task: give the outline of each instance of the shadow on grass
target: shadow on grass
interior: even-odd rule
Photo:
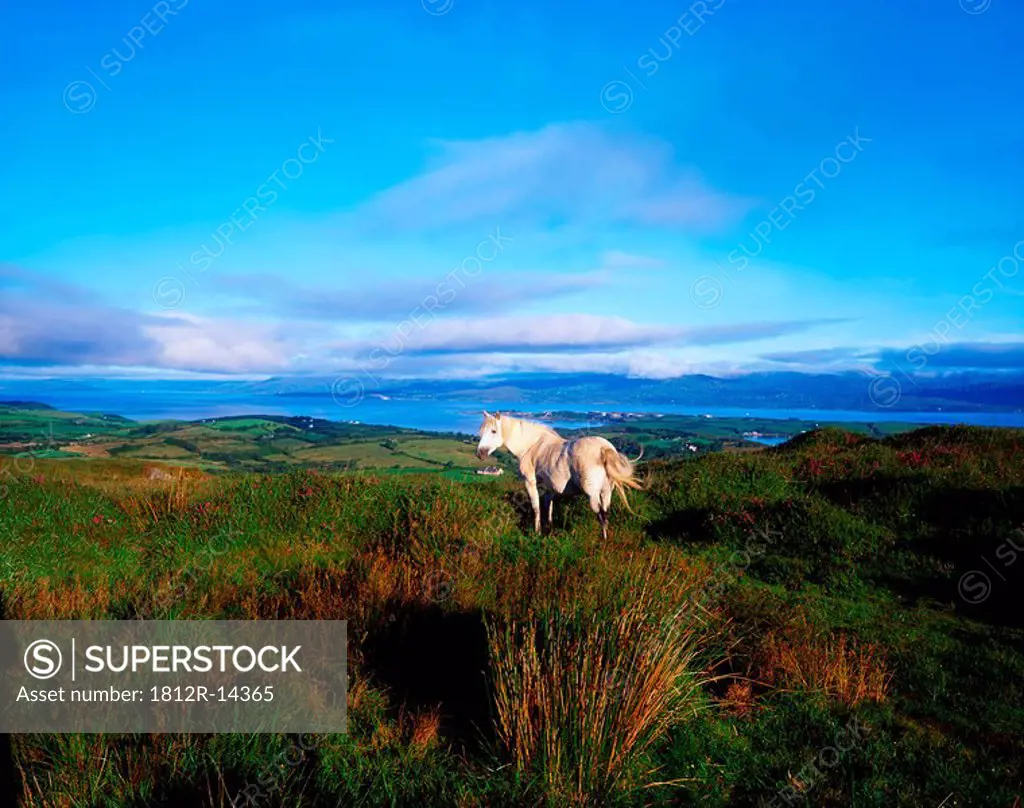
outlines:
[[[178,808],[182,806],[202,806],[222,804],[228,808],[256,808],[256,806],[284,804],[301,778],[309,779],[316,766],[305,761],[300,769],[290,770],[272,763],[268,757],[266,772],[249,776],[237,771],[225,770],[204,772],[204,778],[166,784],[154,794],[123,803],[125,808]],[[335,805],[337,800],[332,800],[326,795],[305,791],[302,805],[317,806]],[[283,769],[287,770],[287,782],[281,779]],[[304,773],[301,769],[307,769],[309,773]]]
[[[866,500],[874,500],[887,501],[893,499],[893,492],[898,490],[901,485],[907,485],[906,477],[880,474],[875,476],[853,478],[824,482],[816,484],[816,491],[827,499],[840,507],[849,508],[857,505]]]
[[[874,502],[888,511],[873,521],[891,522],[897,513],[909,514],[918,526],[894,548],[896,565],[881,559],[872,564],[872,578],[907,600],[927,599],[952,605],[959,615],[993,625],[1024,628],[1024,613],[1019,609],[1020,591],[1024,584],[1024,487],[982,489],[959,486],[938,486],[900,498],[898,494],[899,477],[843,481],[823,485],[818,491],[842,507],[859,506],[862,513]],[[910,566],[899,560],[900,553],[905,560],[916,559]],[[902,574],[892,574],[893,569],[903,569]]]
[[[1024,580],[1024,488],[996,489],[980,489],[945,487],[934,491],[921,501],[919,512],[920,521],[933,526],[931,536],[907,545],[907,549],[919,555],[935,557],[952,570],[948,578],[925,578],[903,586],[904,592],[952,603],[960,615],[992,625],[1020,628],[1024,627],[1024,613],[1020,608],[1020,593]]]
[[[476,750],[490,747],[494,740],[486,673],[488,669],[488,646],[482,615],[478,612],[447,612],[437,605],[426,606],[418,605],[398,605],[386,627],[370,636],[363,645],[367,668],[374,680],[388,689],[395,711],[400,706],[414,712],[439,708],[441,715],[440,733],[445,739],[464,750]]]
[[[518,526],[521,532],[526,533],[534,530],[534,516],[531,503],[527,494],[521,487],[517,487],[516,489],[504,492],[503,497],[505,502],[515,513]]]
[[[679,544],[710,544],[716,541],[711,519],[714,513],[713,509],[703,508],[690,508],[673,512],[650,523],[647,528],[647,533],[652,539]]]
[[[14,758],[14,754],[10,734],[0,734],[0,804],[9,805],[16,805],[22,793],[22,786]],[[7,619],[6,612],[6,601],[4,592],[0,589],[0,632],[8,633],[8,631],[2,622]],[[9,646],[11,638],[4,636],[3,640],[5,645]]]

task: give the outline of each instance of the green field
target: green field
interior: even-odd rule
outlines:
[[[647,489],[632,496],[634,515],[614,504],[608,543],[582,500],[560,509],[550,536],[534,535],[521,487],[510,474],[498,479],[469,476],[456,465],[472,445],[407,432],[311,435],[289,421],[225,420],[203,425],[110,425],[102,440],[132,444],[170,434],[201,447],[168,479],[150,479],[150,462],[113,451],[107,458],[42,459],[29,450],[0,464],[0,585],[5,619],[215,618],[348,619],[350,642],[349,734],[319,736],[294,766],[279,762],[295,741],[285,736],[14,736],[9,753],[16,783],[8,795],[28,805],[365,806],[679,805],[686,806],[1015,806],[1024,794],[1024,610],[1024,432],[976,428],[929,428],[880,440],[833,429],[806,434],[777,449],[654,460],[639,467]],[[211,461],[207,452],[243,454],[266,433],[302,443],[279,453],[326,464],[361,463],[355,471],[294,470],[272,475],[242,471],[250,458]],[[989,569],[989,591],[957,590],[962,575]],[[229,548],[209,564],[197,562],[214,538]],[[61,418],[59,428],[100,430],[105,423]],[[392,456],[425,465],[387,474]]]
[[[350,424],[296,417],[248,417],[209,419],[197,422],[133,422],[118,417],[67,413],[34,405],[0,405],[0,451],[27,458],[115,457],[191,466],[210,471],[242,470],[256,472],[277,472],[299,467],[330,471],[369,469],[385,471],[421,470],[450,474],[457,471],[468,474],[483,466],[474,458],[475,443],[467,436],[434,434],[407,429]]]

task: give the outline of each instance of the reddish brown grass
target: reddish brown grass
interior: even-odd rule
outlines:
[[[852,706],[864,701],[884,702],[893,676],[888,669],[883,651],[875,645],[860,642],[844,633],[818,637],[803,617],[778,631],[769,632],[762,643],[758,661],[760,678],[779,687],[819,692]]]
[[[724,695],[719,701],[720,707],[740,716],[746,716],[753,710],[755,703],[755,698],[753,690],[753,684],[748,679],[734,681],[729,684]]]
[[[698,601],[695,578],[670,577],[671,569],[649,558],[624,569],[598,587],[605,599],[600,610],[587,610],[586,587],[576,593],[573,606],[563,603],[542,617],[514,617],[488,627],[499,736],[515,767],[524,774],[538,774],[549,802],[560,805],[602,804],[644,782],[643,755],[675,724],[691,716],[701,702],[701,680],[696,659],[709,635],[707,616]]]

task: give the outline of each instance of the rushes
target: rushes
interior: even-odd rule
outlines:
[[[770,632],[765,640],[763,648],[762,675],[769,680],[775,680],[784,686],[823,693],[852,707],[863,701],[883,702],[887,695],[892,676],[887,667],[884,653],[877,646],[849,639],[846,634],[833,634],[823,639],[816,639],[806,621],[799,621],[784,633]]]
[[[626,791],[645,784],[644,756],[669,728],[691,716],[702,702],[698,657],[705,647],[706,613],[694,598],[672,604],[665,596],[668,592],[689,594],[690,586],[666,589],[663,572],[652,563],[639,570],[627,570],[615,600],[599,612],[553,611],[538,619],[510,619],[488,626],[498,734],[517,771],[536,776],[552,804],[601,805]]]

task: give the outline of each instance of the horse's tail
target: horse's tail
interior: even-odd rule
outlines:
[[[634,513],[629,503],[625,489],[630,488],[641,491],[643,487],[634,477],[634,465],[629,459],[620,453],[613,446],[607,446],[601,449],[601,460],[609,479],[621,498],[624,506],[630,513]]]

